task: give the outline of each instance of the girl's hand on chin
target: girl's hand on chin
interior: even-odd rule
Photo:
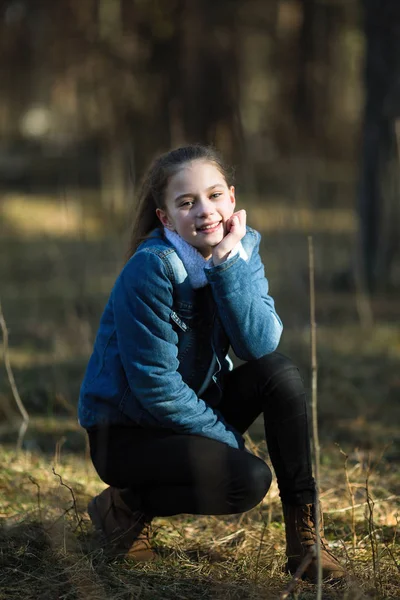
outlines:
[[[242,209],[240,211],[233,213],[231,217],[225,222],[226,230],[226,234],[220,243],[213,247],[212,252],[212,259],[215,266],[216,266],[223,262],[234,248],[246,234],[246,211]]]

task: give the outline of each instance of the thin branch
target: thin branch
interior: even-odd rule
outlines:
[[[385,547],[393,561],[393,562],[397,569],[400,574],[400,566],[397,561],[391,549],[388,544],[385,541],[383,542]]]
[[[368,525],[368,532],[371,546],[373,567],[375,589],[381,593],[382,593],[382,584],[380,562],[379,549],[376,534],[376,530],[374,520],[374,500],[370,494],[369,483],[371,472],[371,465],[369,461],[367,471],[365,487],[366,493],[366,502],[368,509],[367,519]]]
[[[315,546],[311,546],[308,552],[304,557],[298,568],[294,574],[289,584],[280,597],[280,600],[286,600],[295,588],[299,580],[310,564],[316,556],[316,550]]]
[[[367,501],[338,509],[333,509],[325,511],[326,513],[327,514],[342,513],[346,512],[351,511],[354,509],[364,507],[368,505]],[[400,497],[399,495],[391,495],[389,497],[377,500],[374,500],[374,506],[386,502],[399,499]],[[363,487],[365,490],[365,485],[364,483]]]
[[[61,475],[57,473],[53,466],[52,470],[53,474],[59,478],[61,486],[65,487],[70,491],[73,502],[73,506],[72,507],[74,511],[77,522],[80,527],[81,527],[81,520],[78,512],[76,500],[75,495],[72,488],[63,482]]]
[[[353,488],[350,482],[347,465],[349,457],[341,448],[340,450],[341,454],[345,457],[344,469],[345,469],[346,484],[349,492],[351,502],[352,512],[352,536],[353,552],[355,552],[357,540],[356,530],[355,523],[355,498]]]
[[[55,453],[54,458],[55,467],[57,468],[61,461],[61,449],[67,438],[63,435],[56,443]]]
[[[263,541],[265,533],[267,526],[267,521],[264,521],[260,539],[256,562],[255,573],[254,583],[256,584],[258,580],[259,568],[261,553]]]
[[[42,515],[41,502],[41,498],[40,487],[37,481],[31,476],[29,476],[30,481],[37,487],[37,501],[38,505],[39,517],[40,522],[42,522]]]
[[[320,518],[319,495],[319,475],[320,451],[318,431],[317,398],[317,357],[315,303],[315,274],[314,253],[313,240],[312,236],[308,236],[309,273],[310,291],[310,314],[311,336],[311,358],[312,380],[312,419],[313,439],[314,461],[314,471],[316,486],[316,495],[315,502],[316,506],[315,515],[316,539],[317,539],[316,548],[317,574],[317,600],[321,600],[322,596],[322,575],[321,552]]]
[[[29,420],[29,415],[26,410],[19,394],[14,377],[9,356],[8,339],[8,331],[2,309],[1,300],[0,302],[0,326],[2,331],[3,343],[3,353],[5,366],[12,393],[23,420],[19,430],[19,433],[17,443],[17,452],[22,448],[22,442],[28,426]]]

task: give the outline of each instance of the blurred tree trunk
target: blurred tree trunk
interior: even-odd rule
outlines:
[[[389,284],[391,268],[395,254],[399,249],[399,226],[400,222],[399,199],[399,174],[400,162],[399,158],[400,110],[400,3],[396,0],[364,0],[366,45],[365,75],[365,85],[366,95],[363,130],[361,170],[359,191],[360,245],[361,272],[365,286],[370,291],[384,289]]]
[[[10,137],[19,137],[21,133],[20,127],[24,114],[28,107],[33,86],[32,77],[32,23],[30,7],[25,5],[13,6],[8,2],[0,0],[0,62],[1,84],[0,115],[0,135]]]
[[[156,152],[187,143],[213,143],[221,150],[228,161],[238,162],[241,158],[242,138],[242,127],[239,108],[240,97],[239,80],[239,54],[237,15],[239,0],[224,0],[219,3],[209,0],[161,0],[157,6],[150,5],[142,15],[139,34],[142,45],[147,42],[148,52],[144,65],[147,70],[147,100],[140,122],[132,122],[138,142],[135,152],[138,170],[142,171],[150,155]]]
[[[277,113],[280,117],[275,126],[277,143],[283,153],[317,156],[331,156],[337,143],[332,134],[336,128],[330,123],[335,116],[330,109],[331,105],[331,94],[336,91],[334,79],[336,74],[333,68],[333,62],[337,38],[347,19],[347,7],[341,3],[322,2],[318,0],[278,0],[277,20],[276,73],[279,88]]]
[[[240,74],[237,14],[239,4],[239,0],[226,0],[219,2],[212,0],[185,0],[181,26],[182,45],[181,52],[180,103],[182,107],[184,134],[188,142],[214,143],[223,153],[228,161],[238,161],[241,156],[240,151],[243,139],[239,105],[240,95],[239,78]]]
[[[123,129],[116,106],[113,111],[112,128],[104,134],[101,146],[101,161],[100,168],[102,184],[101,194],[103,206],[114,214],[122,214],[126,208],[127,197],[126,164],[124,149],[125,136],[123,134]],[[122,9],[121,0],[98,0],[98,6],[97,23],[99,39],[116,46],[122,35]],[[109,98],[110,104],[113,103],[113,99]]]

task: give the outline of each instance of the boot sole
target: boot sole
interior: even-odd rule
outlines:
[[[346,571],[333,571],[328,575],[322,576],[322,581],[325,583],[330,583],[334,584],[344,580],[346,577]],[[294,576],[300,563],[291,564],[287,563],[284,569],[285,573]],[[317,576],[310,576],[306,571],[301,575],[300,579],[307,582],[315,584],[317,583]]]

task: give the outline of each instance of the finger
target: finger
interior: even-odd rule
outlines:
[[[235,216],[236,218],[236,213],[233,213],[230,218],[226,221],[226,228],[227,232],[230,232],[232,228],[234,221]]]
[[[238,211],[237,215],[242,226],[243,224],[243,227],[246,223],[246,216],[247,218],[246,212],[243,208],[242,210]]]
[[[237,229],[240,225],[240,221],[238,216],[237,215],[233,215],[230,220],[231,220],[230,232],[233,232],[237,230]]]
[[[243,208],[242,210],[238,211],[231,216],[233,217],[237,217],[239,221],[240,225],[245,226],[246,222],[246,212]]]

